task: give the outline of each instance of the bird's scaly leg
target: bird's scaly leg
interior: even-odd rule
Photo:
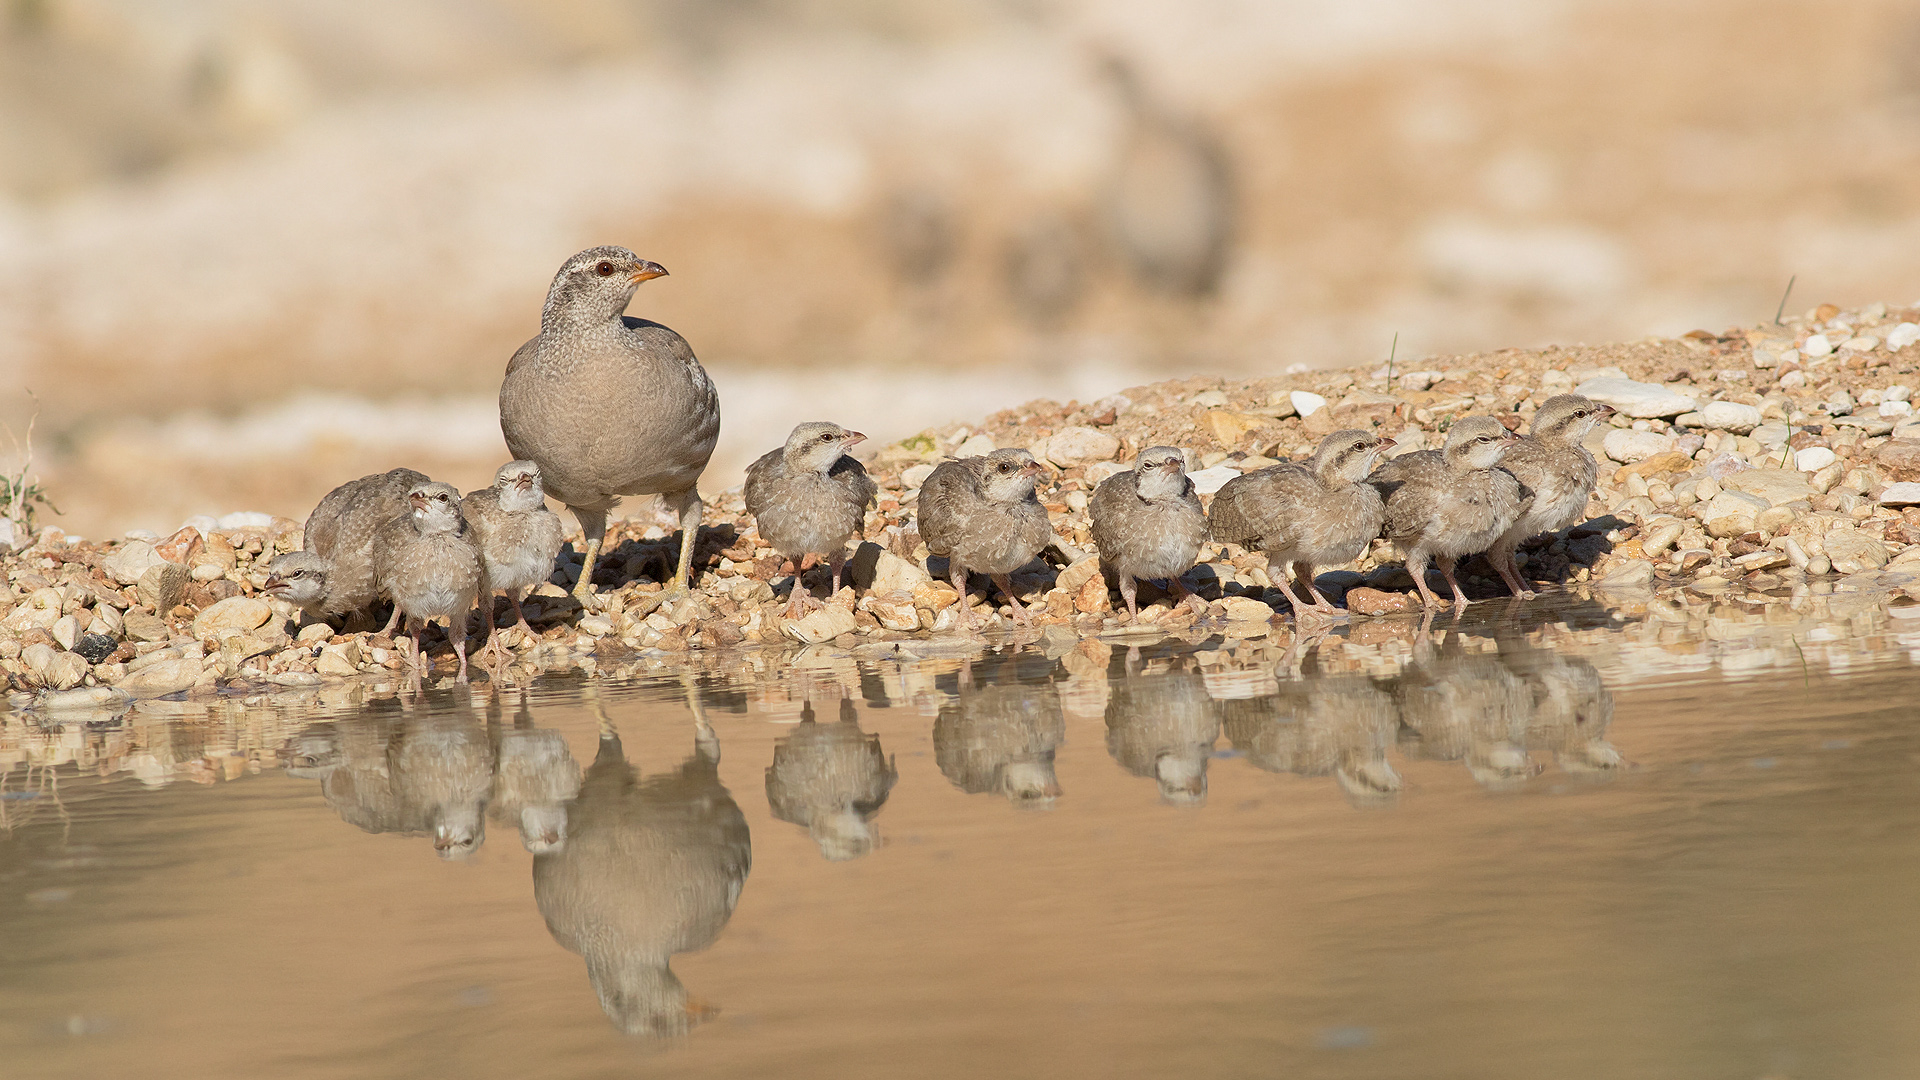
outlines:
[[[466,626],[468,612],[462,611],[459,615],[448,618],[449,633],[459,662],[457,680],[463,682],[467,681],[468,674],[467,645],[467,630]]]
[[[1204,599],[1190,590],[1181,577],[1176,575],[1168,579],[1169,587],[1173,595],[1175,610],[1184,605],[1194,612],[1197,617],[1203,617],[1207,614],[1208,606]]]
[[[1269,563],[1268,578],[1283,593],[1296,617],[1310,607],[1297,596],[1290,585],[1286,560],[1276,560]]]
[[[958,594],[958,602],[961,612],[961,618],[968,630],[978,629],[978,623],[969,601],[967,585],[967,572],[963,566],[949,557],[950,576],[953,586]]]
[[[1031,626],[1031,620],[1027,611],[1014,592],[1009,575],[992,575],[992,581],[1006,596],[1013,609],[1016,622],[1022,626]]]
[[[1129,622],[1138,624],[1139,614],[1137,604],[1137,581],[1129,575],[1117,575],[1120,592],[1129,612]]]
[[[1295,560],[1292,568],[1295,575],[1302,584],[1304,591],[1313,597],[1315,608],[1330,614],[1338,610],[1318,589],[1314,579],[1313,567],[1311,563],[1301,560]]]
[[[830,555],[831,581],[830,598],[838,593],[841,587],[843,570],[847,560],[847,554],[844,547]]]
[[[1470,602],[1462,590],[1455,577],[1455,560],[1450,557],[1443,557],[1437,563],[1444,579],[1451,589],[1456,606],[1456,611],[1463,609]]]
[[[578,580],[572,594],[585,610],[595,610],[599,605],[592,582],[595,567],[604,539],[607,515],[606,510],[588,510],[570,506],[581,526],[585,545],[584,559]]]
[[[1405,566],[1421,595],[1424,608],[1430,611],[1440,607],[1440,600],[1427,585],[1425,578],[1427,563],[1427,554],[1418,548],[1407,553]],[[1450,566],[1445,576],[1451,577]]]
[[[696,489],[691,488],[683,492],[664,495],[670,504],[676,505],[680,520],[682,536],[676,571],[666,587],[662,591],[643,600],[636,610],[636,617],[643,617],[662,606],[675,603],[689,595],[691,567],[703,514],[704,505]]]

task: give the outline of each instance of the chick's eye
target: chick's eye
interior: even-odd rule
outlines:
[[[603,277],[610,277],[615,271],[615,267],[610,261],[602,260],[595,265],[594,269],[596,274]]]
[[[834,441],[834,435],[831,433],[825,433],[820,436],[820,441],[824,443],[829,443]]]

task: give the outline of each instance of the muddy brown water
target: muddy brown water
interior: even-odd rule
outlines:
[[[1093,643],[912,643],[892,658],[879,649],[644,659],[625,672],[550,672],[523,686],[358,687],[143,705],[122,714],[0,717],[0,1073],[10,1077],[938,1076],[1879,1077],[1919,1070],[1920,731],[1913,706],[1920,623],[1878,598],[1803,594],[1789,603],[1541,601],[1476,611],[1425,636],[1385,619],[1297,642],[1204,632]]]

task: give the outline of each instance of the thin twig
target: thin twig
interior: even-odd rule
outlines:
[[[1791,275],[1776,311],[1776,316],[1774,320],[1774,325],[1781,325],[1783,317],[1785,304],[1790,296],[1794,284],[1797,279],[1797,275]]]
[[[1387,368],[1386,393],[1391,394],[1394,377],[1394,364],[1397,351],[1397,339],[1398,335],[1396,330],[1393,336]]]

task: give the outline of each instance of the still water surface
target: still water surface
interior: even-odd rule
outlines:
[[[524,687],[404,687],[145,705],[120,717],[5,717],[0,892],[0,1073],[10,1077],[966,1076],[1877,1077],[1920,1073],[1920,784],[1912,634],[1881,603],[1615,608],[1565,599],[1479,613],[1425,637],[1385,621],[1294,644],[1196,633],[1157,640],[930,646],[893,659],[825,650],[652,661],[616,678],[549,673]]]

